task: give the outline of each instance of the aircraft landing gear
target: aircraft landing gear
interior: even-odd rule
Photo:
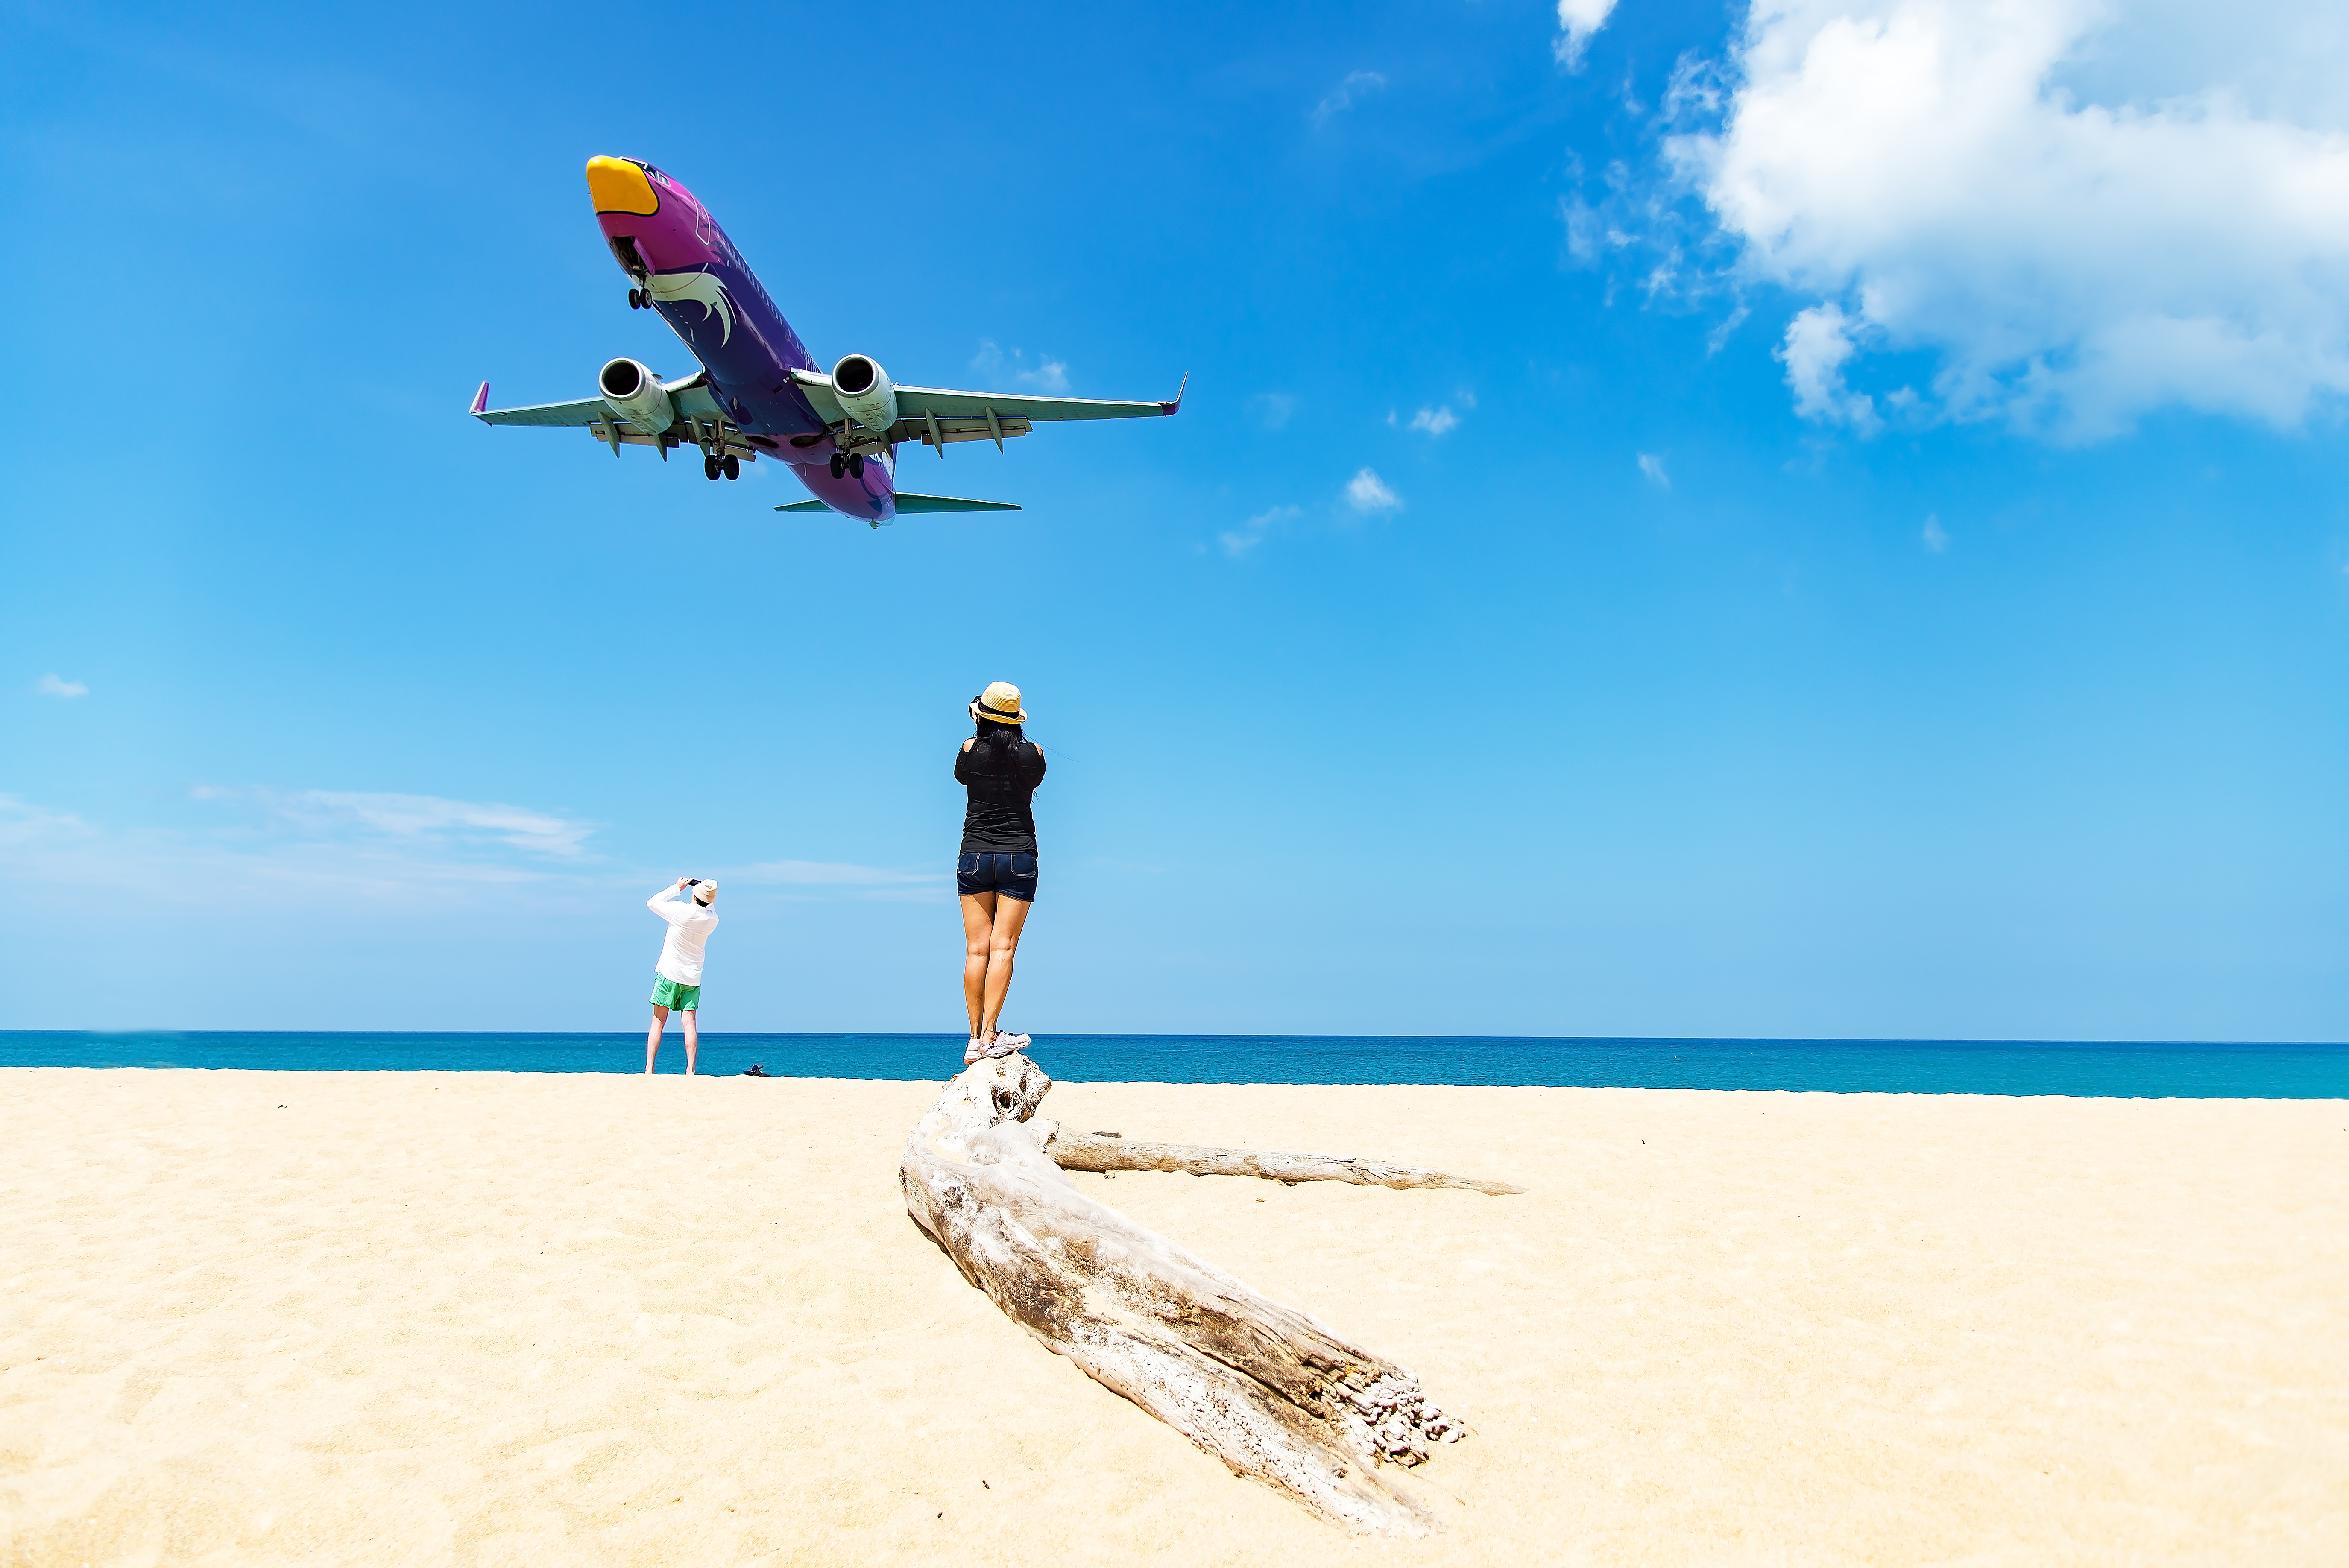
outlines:
[[[847,462],[848,472],[852,477],[862,478],[866,463],[862,454],[850,454]]]
[[[723,460],[721,466],[725,479],[730,481],[740,479],[740,459],[736,455],[730,453]]]
[[[642,290],[631,287],[627,292],[627,302],[631,310],[645,308],[645,302]]]
[[[705,478],[713,481],[719,480],[720,473],[720,462],[717,457],[706,454],[704,463]]]
[[[832,477],[838,479],[845,474],[847,468],[847,459],[844,455],[835,451],[831,457],[829,465]]]

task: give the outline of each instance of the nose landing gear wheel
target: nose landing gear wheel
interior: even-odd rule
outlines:
[[[706,455],[704,462],[705,477],[713,481],[719,479],[720,471],[719,460],[716,457]]]
[[[740,479],[740,460],[737,456],[730,453],[723,460],[721,467],[725,479],[730,481]]]
[[[846,470],[846,459],[843,454],[836,452],[830,459],[830,472],[834,479],[843,477]]]
[[[848,459],[847,468],[851,476],[859,478],[863,476],[865,464],[863,454],[852,454]]]
[[[643,308],[644,303],[641,292],[635,288],[630,288],[627,292],[627,304],[632,310]]]

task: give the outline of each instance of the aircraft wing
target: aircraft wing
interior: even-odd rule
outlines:
[[[497,409],[486,408],[487,386],[484,382],[470,411],[485,424],[559,427],[585,427],[611,419],[611,410],[599,397],[564,402]]]
[[[601,397],[555,403],[496,409],[487,408],[488,383],[483,382],[469,411],[484,424],[550,427],[576,427],[616,426],[629,430],[636,428],[628,420],[617,418]],[[697,373],[663,385],[679,416],[706,419],[724,419],[725,414],[707,389],[706,371]],[[641,432],[651,437],[661,432]]]
[[[945,418],[1015,418],[1033,422],[1172,416],[1179,410],[1182,393],[1173,401],[1107,401],[973,392],[898,386],[895,389],[900,422],[923,423],[926,416]]]
[[[899,386],[895,388],[898,417],[885,435],[888,441],[935,444],[1024,435],[1038,422],[1170,416],[1179,411],[1183,391],[1172,402],[1088,400]],[[819,415],[832,425],[847,418],[826,374],[797,369],[791,374]]]

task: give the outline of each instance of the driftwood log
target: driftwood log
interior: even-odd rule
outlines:
[[[1335,1156],[1130,1140],[1114,1132],[1084,1133],[1056,1127],[1045,1143],[1045,1151],[1061,1169],[1092,1171],[1150,1171],[1203,1175],[1254,1176],[1289,1184],[1309,1181],[1334,1181],[1393,1188],[1462,1188],[1495,1195],[1524,1192],[1522,1186],[1433,1171]]]
[[[1413,1375],[1272,1300],[1077,1189],[1061,1170],[1168,1170],[1514,1191],[1521,1188],[1350,1160],[1135,1143],[1102,1135],[1070,1135],[1035,1114],[1052,1080],[1024,1055],[978,1062],[954,1079],[909,1137],[900,1172],[909,1212],[966,1275],[1015,1321],[1100,1382],[1165,1421],[1238,1474],[1276,1487],[1326,1520],[1357,1530],[1418,1536],[1434,1525],[1424,1507],[1380,1472],[1381,1461],[1407,1467],[1425,1460],[1430,1443],[1459,1440],[1464,1429],[1426,1398]]]

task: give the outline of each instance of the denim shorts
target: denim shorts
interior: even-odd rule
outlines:
[[[957,891],[962,896],[990,892],[1027,903],[1035,901],[1038,878],[1038,857],[1026,852],[1008,853],[963,852],[959,856],[957,868]]]

